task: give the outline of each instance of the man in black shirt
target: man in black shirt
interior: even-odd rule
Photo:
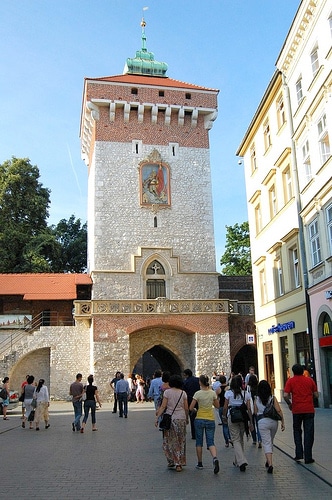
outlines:
[[[188,408],[192,401],[193,397],[196,392],[200,390],[199,379],[198,377],[193,376],[191,369],[184,369],[184,383],[183,388],[187,395],[188,401]],[[196,411],[190,412],[190,419],[191,433],[192,439],[196,439],[195,436],[195,429],[194,422],[196,415]]]

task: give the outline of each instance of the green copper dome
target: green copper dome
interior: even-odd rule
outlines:
[[[124,74],[134,74],[148,76],[165,76],[168,68],[167,64],[163,62],[155,61],[154,56],[152,52],[147,51],[146,44],[145,28],[146,24],[144,17],[141,22],[142,30],[142,46],[141,50],[136,51],[136,58],[127,58],[123,73]]]

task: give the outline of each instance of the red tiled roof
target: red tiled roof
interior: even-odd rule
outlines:
[[[126,74],[120,75],[101,77],[93,78],[85,78],[86,81],[101,81],[119,83],[129,83],[133,85],[137,85],[141,84],[162,87],[168,87],[188,89],[195,90],[199,90],[219,92],[217,89],[213,89],[200,86],[168,78],[169,77],[156,77],[139,75],[131,74]]]
[[[77,298],[76,285],[88,285],[93,283],[89,274],[39,274],[0,274],[0,295],[23,295],[23,300],[71,300]]]

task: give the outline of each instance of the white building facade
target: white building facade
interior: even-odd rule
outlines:
[[[295,152],[300,196],[300,213],[303,226],[303,236],[306,259],[305,279],[309,298],[311,325],[308,325],[312,338],[316,380],[320,393],[320,405],[325,406],[332,405],[332,294],[326,293],[332,290],[332,165],[330,141],[332,129],[332,3],[325,0],[311,0],[302,2],[276,64],[282,72],[289,91],[292,111],[293,131],[293,143]]]
[[[276,395],[281,399],[284,384],[295,361],[304,365],[317,380],[321,406],[329,406],[332,402],[332,303],[327,292],[332,289],[332,234],[331,159],[329,134],[332,124],[331,87],[332,37],[332,4],[325,0],[304,0],[300,5],[276,63],[277,68],[237,152],[244,160],[251,243],[260,378],[267,378],[275,390]]]

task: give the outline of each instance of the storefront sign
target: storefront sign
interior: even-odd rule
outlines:
[[[269,330],[268,328],[268,333],[269,335],[293,329],[295,328],[295,323],[294,321],[290,321],[282,324],[279,323],[275,326],[274,324]]]
[[[324,322],[323,327],[323,336],[327,336],[331,334],[330,329],[329,323],[328,322]]]

